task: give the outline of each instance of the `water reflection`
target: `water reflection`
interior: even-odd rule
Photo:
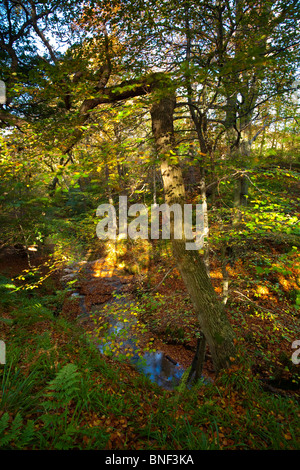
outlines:
[[[122,297],[115,296],[114,298],[105,303],[108,306],[115,306],[118,308],[124,306],[124,309],[117,315],[106,315],[106,320],[110,325],[107,331],[107,341],[103,344],[98,345],[99,350],[103,355],[107,349],[114,350],[114,344],[122,342],[122,351],[131,351],[131,361],[140,372],[145,374],[151,381],[168,390],[172,390],[174,387],[179,385],[182,376],[184,372],[184,368],[174,362],[163,353],[161,351],[137,353],[138,336],[136,332],[133,332],[132,326],[137,323],[137,318],[129,313],[134,309],[135,302],[129,301],[126,296]],[[122,285],[117,278],[114,285],[117,295],[122,289]],[[80,305],[81,309],[84,313],[88,313],[84,307],[84,303],[80,297]],[[96,307],[95,311],[101,316],[101,309]],[[121,320],[117,317],[122,316]]]
[[[141,355],[136,352],[136,338],[130,332],[130,323],[125,324],[121,321],[117,321],[112,317],[110,315],[109,320],[111,325],[108,330],[109,336],[114,338],[114,341],[122,341],[122,348],[126,350],[130,349],[133,354],[130,360],[136,366],[137,370],[145,374],[151,381],[168,390],[171,390],[178,385],[185,369],[170,359],[163,353],[159,351],[153,352],[146,352]],[[99,352],[104,353],[113,343],[108,341],[103,345],[98,346]]]
[[[136,365],[137,369],[142,372],[152,381],[156,383],[160,386],[168,390],[172,390],[174,387],[179,385],[182,376],[184,372],[183,368],[177,364],[172,363],[162,352],[154,352],[150,353],[146,352],[142,357],[134,357],[133,361]]]
[[[118,276],[110,275],[103,263],[98,263],[105,275],[101,272],[94,273],[94,277],[101,277],[101,281],[110,286],[114,289],[114,297],[105,303],[106,308],[116,307],[115,312],[119,315],[104,315],[110,326],[107,331],[107,343],[98,345],[99,350],[103,355],[108,348],[113,351],[117,341],[122,345],[122,351],[131,350],[131,361],[139,371],[143,373],[151,380],[167,390],[171,390],[180,383],[180,380],[184,372],[184,368],[174,362],[163,353],[159,351],[139,353],[137,347],[139,333],[131,328],[136,326],[138,320],[136,315],[131,315],[131,312],[135,310],[135,302],[130,300],[126,295],[122,297],[123,284]],[[103,315],[103,305],[101,300],[101,309],[95,302],[90,310],[85,306],[85,295],[78,292],[73,292],[72,297],[79,300],[80,315],[77,317],[87,317],[92,313],[96,312],[99,316]],[[75,277],[78,270],[70,268],[65,270],[67,276]],[[98,288],[94,285],[89,286],[89,294]],[[121,308],[121,312],[117,310]],[[119,319],[120,315],[123,318]]]

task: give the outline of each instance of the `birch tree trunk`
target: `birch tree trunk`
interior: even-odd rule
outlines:
[[[228,367],[235,352],[233,340],[235,335],[225,314],[223,306],[218,300],[214,288],[208,275],[204,261],[196,250],[186,250],[184,234],[181,239],[176,239],[171,235],[172,250],[182,277],[195,307],[200,327],[208,343],[216,372]],[[161,172],[163,181],[166,203],[170,205],[177,203],[183,205],[185,201],[185,191],[182,173],[180,166],[174,162],[174,156],[176,152],[173,122],[173,115],[176,103],[175,95],[170,91],[168,96],[157,95],[151,107],[152,129],[161,164]],[[172,160],[169,159],[172,154]]]

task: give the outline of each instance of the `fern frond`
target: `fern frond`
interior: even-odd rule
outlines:
[[[6,447],[11,443],[17,440],[21,432],[21,428],[23,423],[23,418],[18,412],[14,419],[9,429],[8,422],[9,417],[8,413],[5,413],[2,417],[0,421],[0,426],[2,429],[2,431],[0,435],[0,448],[4,448]],[[8,415],[8,420],[7,418]]]
[[[26,424],[25,428],[23,430],[17,445],[18,448],[21,449],[25,447],[31,442],[34,437],[35,433],[34,422],[33,420],[29,420]]]
[[[0,435],[1,437],[8,425],[9,419],[9,415],[6,411],[1,418],[0,421]]]
[[[77,370],[77,367],[71,363],[66,365],[59,371],[54,379],[49,383],[48,388],[50,394],[54,399],[56,403],[56,407],[58,404],[63,405],[67,404],[70,400],[76,396],[79,389],[79,383],[81,378],[80,374]]]

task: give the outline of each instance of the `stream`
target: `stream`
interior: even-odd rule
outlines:
[[[86,295],[76,291],[71,294],[71,297],[78,298],[80,311],[79,317],[83,318],[95,314],[100,316],[104,314],[104,310],[115,306],[118,310],[123,312],[122,318],[113,314],[109,314],[105,313],[105,320],[109,323],[109,327],[105,333],[108,339],[105,345],[99,343],[98,348],[101,353],[105,354],[105,348],[109,348],[112,352],[112,342],[108,338],[113,338],[114,345],[122,343],[122,349],[125,350],[131,348],[131,352],[129,360],[136,368],[140,372],[144,374],[153,382],[167,390],[172,390],[179,385],[180,381],[185,369],[179,364],[167,355],[160,351],[149,351],[141,352],[138,346],[137,336],[135,335],[133,326],[138,321],[136,316],[126,314],[126,310],[130,311],[134,308],[135,302],[122,295],[123,284],[118,276],[99,278],[99,283],[103,282],[107,283],[114,289],[114,297],[98,304],[94,303],[91,309],[87,308],[86,303]],[[64,281],[75,279],[78,271],[75,269],[66,268],[64,273],[68,273],[61,279]],[[89,293],[93,293],[94,285],[89,286]],[[124,303],[124,309],[121,307]]]
[[[137,337],[132,331],[132,327],[137,321],[136,317],[132,317],[131,315],[127,315],[121,320],[115,318],[115,315],[109,315],[106,317],[109,322],[110,326],[106,332],[108,336],[114,338],[114,341],[122,342],[122,348],[125,350],[132,350],[130,360],[132,364],[134,364],[138,371],[146,375],[149,379],[165,389],[170,390],[179,385],[181,377],[185,370],[183,367],[167,355],[160,351],[146,351],[141,353],[138,347]],[[108,303],[115,304],[119,307],[123,302],[128,310],[128,303],[126,298],[115,299]],[[98,347],[103,354],[105,348],[100,344]],[[109,342],[104,346],[110,347],[111,343]],[[134,307],[133,302],[130,307]]]

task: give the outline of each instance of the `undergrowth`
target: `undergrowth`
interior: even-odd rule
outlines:
[[[219,376],[215,383],[201,383],[189,390],[176,389],[172,392],[163,390],[129,365],[102,356],[84,333],[80,324],[55,314],[51,308],[54,295],[20,292],[15,296],[10,280],[2,278],[1,297],[2,312],[0,324],[1,334],[7,344],[7,362],[0,367],[0,449],[43,449],[56,450],[79,449],[157,449],[161,450],[263,449],[299,449],[298,440],[299,407],[296,400],[290,397],[283,397],[265,392],[256,376],[252,374],[247,355],[241,351],[244,360]]]

